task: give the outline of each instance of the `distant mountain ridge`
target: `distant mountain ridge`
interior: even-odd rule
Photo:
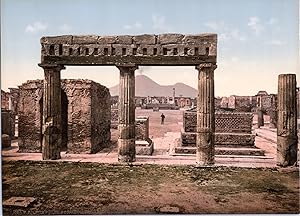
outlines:
[[[135,95],[138,96],[144,97],[151,96],[172,96],[173,94],[173,88],[175,88],[175,96],[179,96],[181,95],[185,97],[191,97],[193,98],[197,96],[197,90],[188,85],[187,85],[183,83],[177,83],[173,85],[161,85],[157,83],[148,77],[144,75],[137,75],[135,78]],[[110,88],[110,92],[111,96],[115,96],[119,94],[119,85],[116,85]]]

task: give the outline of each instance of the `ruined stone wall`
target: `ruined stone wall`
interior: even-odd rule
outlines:
[[[9,93],[5,92],[6,91],[1,90],[1,109],[3,109],[8,110],[9,108]]]
[[[135,136],[136,140],[148,140],[149,138],[149,117],[147,116],[137,116],[135,122],[135,126],[136,134]]]
[[[43,89],[43,80],[31,80],[23,84],[19,87],[20,91],[20,97],[18,105],[18,132],[19,136],[18,140],[19,150],[21,152],[41,152],[41,131],[42,127],[41,123],[42,117],[41,113]]]
[[[2,109],[1,112],[1,132],[2,134],[6,134],[10,136],[10,138],[13,138],[14,136],[14,128],[15,130],[14,124],[15,120],[14,122],[15,115],[9,110],[6,110]]]
[[[19,88],[9,88],[11,97],[12,109],[13,113],[17,115],[18,111],[19,95],[19,90],[20,92]]]
[[[110,127],[111,129],[111,101],[110,96],[109,89],[97,83],[93,82],[92,83],[91,93],[92,95],[91,111],[92,115],[91,118],[92,125],[91,123],[92,135],[92,153],[93,153],[97,152],[110,144],[111,136]]]
[[[116,108],[112,108],[111,111],[111,128],[116,129],[118,128],[118,109]]]
[[[297,103],[296,101],[297,105],[297,118],[300,119],[300,87],[298,87],[297,96]]]
[[[237,96],[233,95],[229,97],[222,97],[221,100],[220,104],[220,108],[227,109],[227,108],[230,109],[234,110],[238,112],[251,112],[256,106],[256,98],[251,96]]]
[[[91,102],[91,86],[90,81],[84,80],[62,80],[62,84],[61,89],[66,93],[68,101],[68,134],[67,151],[71,153],[90,153],[92,148],[91,135]]]
[[[62,120],[62,131],[63,135],[62,138],[63,142],[61,147],[66,149],[69,153],[93,153],[100,149],[106,142],[106,140],[110,140],[110,129],[106,130],[105,128],[110,128],[110,97],[108,89],[105,87],[88,80],[62,80],[61,89],[62,87]],[[23,152],[41,152],[41,137],[43,97],[43,80],[36,80],[34,81],[29,81],[20,86],[19,117],[19,149]],[[91,127],[95,128],[93,133]],[[100,133],[102,137],[97,138]],[[103,134],[105,130],[107,133]],[[91,121],[95,118],[94,122]]]

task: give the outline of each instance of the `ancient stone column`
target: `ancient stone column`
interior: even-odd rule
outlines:
[[[214,160],[215,134],[215,117],[214,94],[214,71],[217,66],[211,63],[204,63],[195,67],[198,71],[198,87],[197,110],[197,133],[196,144],[197,148],[196,155],[196,163],[202,166],[214,164]]]
[[[258,123],[258,128],[261,128],[259,127],[264,126],[264,117],[262,109],[259,107],[257,109],[258,122],[257,125]]]
[[[134,162],[136,153],[135,142],[135,80],[134,71],[139,67],[135,66],[118,66],[120,72],[119,95],[119,107],[118,112],[119,120],[118,118],[119,123],[118,128],[119,132],[118,147],[118,162]]]
[[[297,138],[297,119],[296,115],[297,111],[296,102],[296,74],[280,74],[278,78],[278,110],[277,133],[277,165],[282,166],[286,166],[293,165],[297,160],[298,139]]]
[[[42,156],[43,160],[53,160],[61,158],[60,153],[61,144],[62,140],[61,127],[61,86],[60,71],[65,67],[60,65],[52,65],[40,64],[38,65],[44,69],[44,83],[43,106],[43,124],[42,131],[43,135],[42,144]]]

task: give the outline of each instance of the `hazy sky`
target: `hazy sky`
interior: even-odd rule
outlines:
[[[30,79],[43,79],[43,70],[36,65],[40,62],[40,38],[45,35],[80,34],[112,35],[121,34],[163,33],[170,32],[188,34],[209,32],[218,33],[218,54],[217,61],[218,67],[215,72],[215,86],[216,96],[243,95],[254,95],[260,90],[265,90],[270,93],[276,93],[278,73],[296,73],[299,87],[299,0],[172,0],[54,0],[1,0],[1,88],[5,90],[9,87],[15,87]],[[192,67],[140,67],[136,74],[144,74],[161,84],[174,84],[179,81],[197,88],[197,71]],[[119,77],[118,70],[114,67],[81,67],[68,67],[62,73],[62,78],[78,78],[91,79],[109,87],[118,83]]]

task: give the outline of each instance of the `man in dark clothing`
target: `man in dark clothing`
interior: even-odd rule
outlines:
[[[161,117],[161,123],[163,126],[164,122],[165,116],[162,112]]]

